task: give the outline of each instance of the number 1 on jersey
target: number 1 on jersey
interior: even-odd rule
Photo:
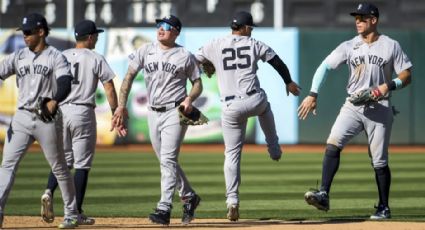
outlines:
[[[79,64],[78,62],[73,65],[74,69],[73,78],[72,84],[78,84],[81,82],[78,79],[79,68]]]

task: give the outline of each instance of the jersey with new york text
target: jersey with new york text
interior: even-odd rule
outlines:
[[[187,94],[186,86],[188,78],[192,82],[200,78],[200,71],[192,54],[183,47],[179,45],[169,49],[161,49],[158,42],[145,44],[133,53],[129,55],[129,66],[135,70],[142,71],[147,89],[149,104],[153,106],[167,104],[173,102],[177,102],[183,99]]]
[[[103,83],[105,83],[113,79],[115,75],[113,71],[106,61],[104,57],[92,50],[84,48],[74,48],[63,51],[63,53],[70,64],[73,77],[72,85],[70,94],[67,97],[61,104],[71,103],[78,104],[95,106],[95,94],[99,80]]]
[[[57,88],[56,79],[64,75],[71,76],[69,65],[66,59],[59,50],[49,45],[47,48],[38,53],[33,52],[27,47],[19,50],[5,57],[0,63],[0,78],[4,80],[14,74],[16,74],[16,80],[18,89],[18,98],[17,107],[21,109],[34,109],[39,97],[47,97],[52,98],[56,94]]]
[[[241,95],[261,87],[256,73],[258,68],[257,62],[261,60],[264,62],[268,61],[273,58],[276,54],[273,49],[262,42],[258,41],[251,37],[234,35],[227,35],[227,36],[215,39],[214,39],[200,48],[196,55],[197,60],[202,62],[206,59],[213,63],[215,68],[218,79],[220,94],[223,97],[236,94]]]
[[[353,94],[371,87],[376,87],[381,84],[390,82],[394,71],[397,75],[404,70],[411,68],[412,64],[407,56],[401,48],[398,42],[384,35],[380,35],[377,40],[370,44],[366,43],[359,35],[350,40],[341,43],[331,54],[326,57],[325,62],[331,69],[337,68],[340,64],[345,63],[349,66],[349,78],[347,86],[347,94]]]

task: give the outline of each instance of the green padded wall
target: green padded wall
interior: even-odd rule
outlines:
[[[389,30],[381,30],[380,32],[389,36],[398,41],[413,63],[414,67],[412,78],[412,84],[407,88],[394,92],[392,101],[394,106],[400,113],[395,117],[391,141],[392,144],[425,144],[425,104],[423,100],[425,97],[425,90],[421,88],[425,85],[425,52],[425,31]],[[344,100],[347,95],[345,89],[348,77],[348,70],[346,65],[341,65],[339,69],[331,71],[319,93],[317,111],[317,115],[308,117],[305,121],[301,121],[299,125],[299,143],[325,143],[334,121]],[[326,56],[343,41],[350,39],[357,35],[353,29],[341,30],[300,29],[300,84],[304,88],[299,102],[307,95],[310,89],[312,77],[316,69]],[[350,142],[353,144],[362,144],[367,143],[365,135],[361,134]]]

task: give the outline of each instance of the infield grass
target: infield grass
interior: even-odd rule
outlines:
[[[244,152],[242,159],[242,184],[240,188],[240,214],[242,219],[279,219],[283,220],[336,219],[367,219],[374,210],[373,206],[377,201],[377,191],[374,176],[367,153],[361,154],[343,153],[339,171],[334,181],[331,193],[331,210],[326,213],[307,205],[302,196],[311,187],[316,187],[317,180],[321,179],[321,170],[322,154],[286,154],[280,162],[271,161],[267,154],[257,154]],[[85,213],[91,216],[114,217],[146,217],[151,213],[160,197],[160,179],[159,164],[153,153],[116,153],[112,152],[96,153],[94,164],[90,176],[84,207]],[[425,154],[398,153],[390,155],[390,165],[392,172],[392,182],[390,200],[393,220],[408,221],[425,221]],[[223,154],[206,154],[182,153],[180,157],[181,164],[194,189],[201,196],[202,201],[196,213],[198,218],[225,218],[226,213],[223,168]],[[20,165],[16,180],[6,206],[5,215],[22,215],[39,216],[40,197],[45,188],[49,168],[42,153],[31,153],[26,155]],[[63,215],[63,208],[59,190],[56,190],[54,202],[56,215]],[[181,217],[181,203],[176,195],[172,217]]]

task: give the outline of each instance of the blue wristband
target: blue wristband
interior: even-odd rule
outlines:
[[[403,88],[402,87],[403,85],[402,81],[398,78],[396,78],[391,81],[395,82],[396,88],[397,89]]]
[[[394,79],[388,83],[387,84],[388,89],[392,91],[392,90],[396,90],[402,88],[402,81],[398,78],[396,78]]]

